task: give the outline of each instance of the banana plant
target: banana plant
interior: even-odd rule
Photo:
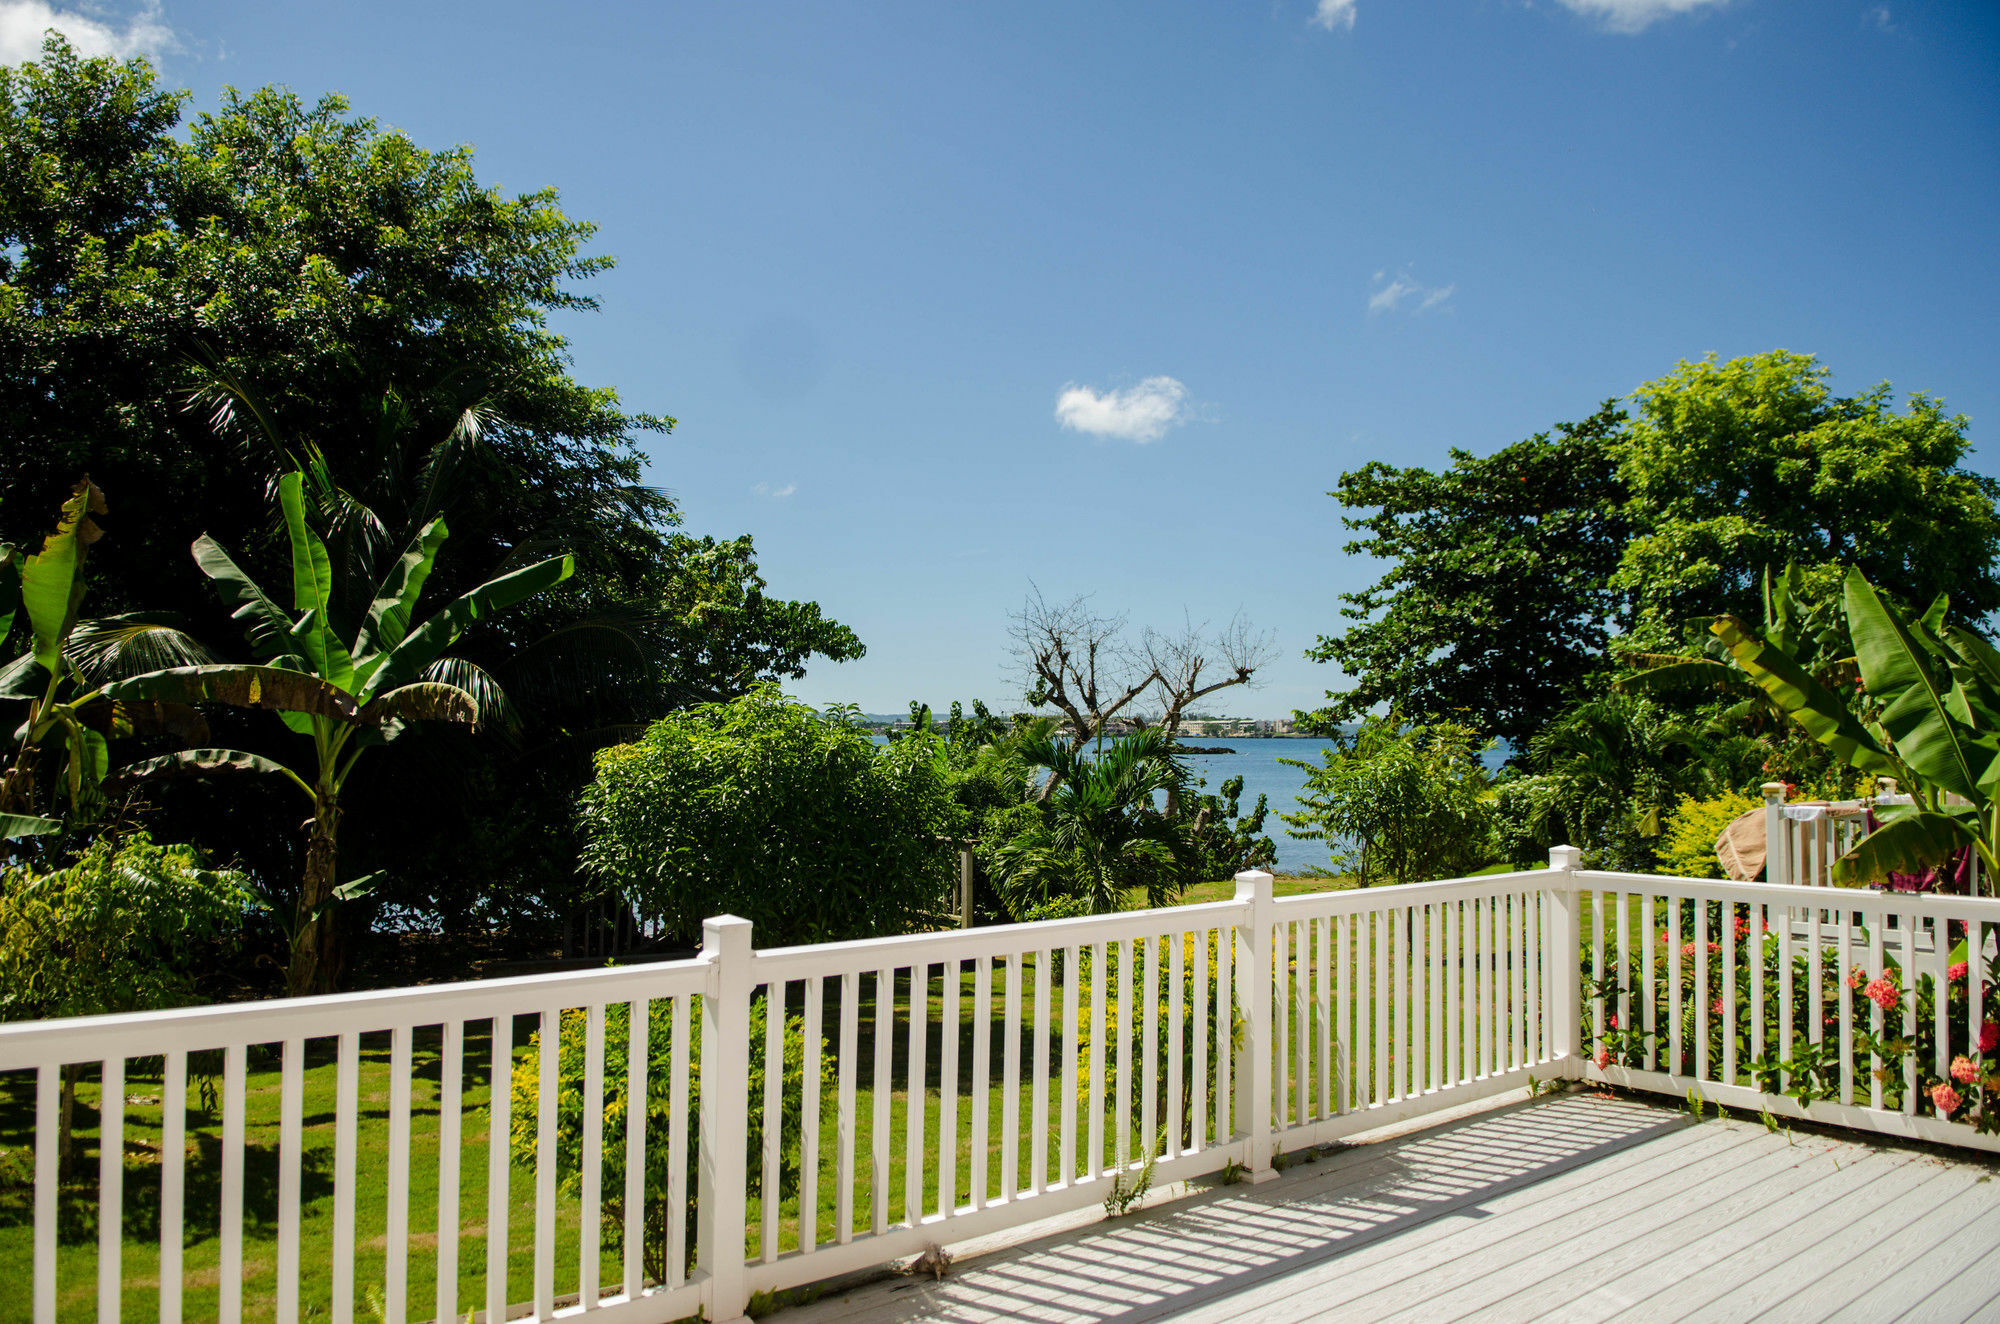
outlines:
[[[305,758],[288,763],[240,750],[195,747],[121,768],[119,779],[247,771],[279,776],[311,801],[304,871],[291,925],[287,988],[293,996],[329,989],[338,964],[332,908],[356,894],[356,885],[335,885],[342,793],[365,750],[394,738],[413,720],[439,720],[479,728],[504,700],[492,678],[469,662],[443,654],[473,624],[568,578],[575,568],[569,555],[548,558],[484,582],[420,621],[415,613],[448,531],[442,516],[423,525],[375,585],[359,621],[345,632],[336,623],[337,586],[326,547],[309,522],[303,474],[294,470],[276,484],[291,553],[292,605],[288,613],[206,534],[193,544],[194,559],[243,628],[257,663],[166,668],[114,682],[104,692],[114,699],[209,703],[274,711],[288,728],[311,742]]]
[[[1848,570],[1843,586],[1843,602],[1867,705],[1860,716],[1786,650],[1731,617],[1716,618],[1710,630],[1768,700],[1847,763],[1865,773],[1893,777],[1913,796],[1912,805],[1885,810],[1883,824],[1834,865],[1835,882],[1863,883],[1940,866],[1958,849],[1975,850],[1989,878],[2000,878],[2000,653],[1974,631],[1948,621],[1948,600],[1942,596],[1921,614],[1909,614],[1886,600],[1857,568]]]
[[[87,587],[86,566],[90,549],[104,534],[97,521],[107,510],[103,493],[85,476],[62,505],[56,529],[34,555],[0,543],[0,641],[7,639],[17,615],[25,609],[29,650],[0,670],[0,700],[26,704],[26,716],[15,732],[16,750],[0,779],[0,839],[47,835],[88,821],[103,804],[101,785],[109,763],[109,737],[171,728],[182,734],[199,725],[191,711],[154,704],[120,704],[104,697],[101,682],[131,668],[134,657],[178,662],[208,658],[204,649],[168,621],[139,613],[93,621],[78,619]],[[53,762],[53,787],[45,794],[38,785],[44,767]],[[50,813],[39,812],[45,799]]]
[[[1634,670],[1612,683],[1616,691],[1629,694],[1662,694],[1705,690],[1740,696],[1741,700],[1715,716],[1710,728],[1724,731],[1745,720],[1771,716],[1782,720],[1786,714],[1736,664],[1724,641],[1711,634],[1696,653],[1634,653],[1624,659]],[[1795,562],[1775,576],[1767,565],[1764,572],[1762,638],[1823,679],[1852,675],[1852,659],[1844,637],[1838,601],[1831,599],[1812,605],[1804,599],[1805,577]]]

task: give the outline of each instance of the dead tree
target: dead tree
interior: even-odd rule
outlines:
[[[1035,587],[1011,623],[1010,631],[1022,689],[1029,705],[1055,707],[1062,715],[1077,749],[1096,741],[1112,718],[1143,695],[1160,678],[1141,652],[1132,648],[1125,637],[1127,617],[1097,615],[1084,595],[1052,605]]]
[[[1222,630],[1210,632],[1205,621],[1199,625],[1186,618],[1180,631],[1171,634],[1147,629],[1140,648],[1146,666],[1151,670],[1161,713],[1158,722],[1170,740],[1177,738],[1182,717],[1199,700],[1228,687],[1253,684],[1255,673],[1269,661],[1274,651],[1274,634],[1255,631],[1240,610]]]
[[[1273,633],[1255,631],[1240,610],[1221,630],[1210,632],[1205,621],[1198,625],[1185,615],[1181,631],[1169,634],[1148,629],[1143,638],[1142,653],[1155,678],[1153,682],[1160,706],[1159,722],[1170,744],[1177,741],[1182,717],[1199,700],[1230,687],[1253,684],[1257,671],[1270,660],[1276,646]],[[1170,818],[1179,814],[1179,794],[1176,788],[1168,793],[1167,813]]]

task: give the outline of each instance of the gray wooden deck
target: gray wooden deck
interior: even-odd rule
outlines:
[[[964,1260],[942,1281],[893,1278],[780,1313],[783,1324],[833,1324],[837,1321],[1231,1321],[1527,1319],[1791,1320],[2000,1319],[2000,1167],[1847,1136],[1771,1134],[1758,1122],[1690,1120],[1684,1110],[1574,1093],[1504,1107],[1408,1136],[1343,1148],[1261,1186],[1235,1185]]]

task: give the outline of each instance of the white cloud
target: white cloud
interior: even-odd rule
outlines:
[[[1308,23],[1331,31],[1337,28],[1353,29],[1356,19],[1356,0],[1318,0],[1315,11]]]
[[[1637,33],[1661,19],[1726,4],[1728,0],[1559,0],[1565,7],[1580,15],[1598,20],[1607,30],[1624,33]]]
[[[1146,378],[1131,388],[1100,393],[1092,388],[1070,384],[1060,392],[1054,413],[1063,428],[1142,443],[1158,440],[1171,427],[1187,420],[1188,389],[1174,377],[1160,375]]]
[[[1884,32],[1893,32],[1897,30],[1892,20],[1891,12],[1887,6],[1876,6],[1866,11],[1866,17]]]
[[[61,32],[83,57],[110,56],[122,59],[137,55],[155,57],[180,49],[180,43],[171,27],[164,22],[159,4],[149,0],[121,20],[97,13],[89,14],[55,8],[44,0],[0,0],[0,65],[39,60],[45,31],[51,27]]]
[[[787,483],[781,486],[775,486],[769,483],[761,481],[753,485],[752,490],[754,494],[776,498],[784,498],[792,496],[798,489],[796,483]]]
[[[1385,271],[1377,271],[1373,279],[1380,287],[1370,295],[1367,307],[1371,314],[1406,310],[1412,313],[1420,313],[1444,304],[1455,294],[1456,283],[1439,287],[1426,286],[1412,278],[1406,270],[1384,283]]]

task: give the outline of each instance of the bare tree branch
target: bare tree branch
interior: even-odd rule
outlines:
[[[1181,630],[1172,634],[1147,629],[1141,647],[1152,672],[1161,714],[1159,722],[1171,739],[1177,737],[1182,717],[1199,699],[1236,685],[1254,685],[1255,674],[1275,655],[1274,633],[1256,631],[1240,609],[1221,630],[1210,632],[1205,621],[1198,624],[1185,616]]]
[[[1133,650],[1125,640],[1126,615],[1104,616],[1093,611],[1085,595],[1052,604],[1034,586],[1020,611],[1011,617],[1010,636],[1014,641],[1016,676],[1030,705],[1055,707],[1061,713],[1077,748],[1096,740],[1110,719],[1146,692],[1160,678],[1147,657]]]

